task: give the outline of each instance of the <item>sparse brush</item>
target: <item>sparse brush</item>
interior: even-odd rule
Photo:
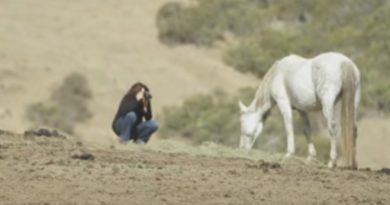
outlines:
[[[292,53],[309,57],[328,51],[339,51],[351,57],[357,64],[362,73],[363,84],[362,95],[362,107],[374,109],[384,112],[390,112],[390,83],[386,78],[390,75],[390,62],[387,57],[390,52],[390,20],[390,4],[385,0],[374,0],[370,1],[356,0],[337,1],[337,3],[330,3],[326,0],[313,1],[307,0],[284,0],[278,1],[254,0],[244,0],[240,1],[232,0],[195,0],[188,6],[178,3],[170,3],[163,6],[157,16],[157,26],[159,30],[160,39],[164,42],[176,44],[188,43],[211,46],[216,40],[223,40],[223,36],[227,33],[232,34],[236,39],[235,44],[229,46],[225,52],[223,60],[228,64],[242,72],[250,72],[261,78],[270,66],[278,59]]]
[[[27,119],[31,121],[36,126],[47,126],[59,129],[70,134],[73,134],[74,128],[77,124],[85,121],[92,117],[92,114],[88,107],[87,103],[92,96],[92,93],[87,80],[84,76],[78,73],[72,73],[67,76],[59,87],[55,90],[53,92],[50,100],[42,102],[33,103],[27,107],[26,114]]]

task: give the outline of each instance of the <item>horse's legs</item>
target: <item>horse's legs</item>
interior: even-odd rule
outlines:
[[[311,129],[310,122],[309,118],[307,113],[303,111],[299,111],[301,118],[303,121],[303,131],[305,136],[307,140],[308,146],[308,154],[307,161],[310,162],[314,157],[315,159],[316,154],[316,150],[314,145],[312,141]]]
[[[277,102],[279,109],[283,117],[284,121],[285,128],[287,135],[287,150],[286,157],[290,157],[291,155],[295,153],[294,135],[292,119],[292,111],[291,106],[288,100],[281,100]]]
[[[333,98],[327,98],[327,100],[323,100],[322,104],[324,117],[326,118],[328,131],[330,136],[330,159],[328,165],[330,167],[334,167],[336,164],[337,153],[336,140],[336,125],[334,117],[334,111],[335,97]]]

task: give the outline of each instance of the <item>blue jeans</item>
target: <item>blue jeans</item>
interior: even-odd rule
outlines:
[[[137,123],[137,117],[135,113],[133,112],[129,112],[124,116],[118,119],[115,123],[115,129],[120,133],[119,137],[120,137],[122,141],[126,142],[130,140],[141,140],[146,143],[150,138],[153,133],[158,129],[158,122],[154,120],[145,121],[138,124]]]

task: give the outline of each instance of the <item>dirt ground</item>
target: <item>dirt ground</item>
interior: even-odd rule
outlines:
[[[220,156],[205,154],[201,152],[194,154],[173,150],[168,146],[165,150],[152,149],[145,146],[127,145],[124,150],[116,147],[104,150],[87,148],[78,140],[74,138],[51,137],[8,133],[1,130],[0,135],[0,204],[136,204],[144,205],[157,204],[267,204],[376,204],[381,205],[390,204],[390,175],[389,170],[375,171],[363,170],[355,171],[336,169],[332,170],[316,165],[306,165],[298,163],[276,162],[259,159],[254,159],[238,156]]]

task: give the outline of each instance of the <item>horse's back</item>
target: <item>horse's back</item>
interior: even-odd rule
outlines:
[[[300,70],[308,69],[306,68],[309,67],[313,67],[315,68],[329,70],[328,72],[331,72],[340,69],[340,65],[344,62],[351,62],[353,61],[341,53],[335,52],[326,52],[328,53],[323,53],[316,56],[312,58],[305,58],[301,56],[295,54],[291,54],[283,58],[279,61],[280,68],[281,66],[285,73],[289,73],[300,72]]]
[[[326,72],[341,73],[341,68],[342,63],[347,62],[352,62],[352,60],[340,53],[332,52],[327,53],[321,54],[311,59],[313,68],[322,69],[326,70]]]
[[[297,55],[293,54],[285,57],[280,60],[279,59],[277,72],[276,72],[272,88],[272,93],[274,97],[277,102],[286,101],[290,102],[292,105],[294,107],[301,110],[308,110],[315,109],[318,105],[315,90],[315,86],[312,79],[311,72],[311,63],[310,59],[307,59]]]
[[[322,69],[327,70],[324,72],[336,74],[340,77],[342,72],[343,67],[342,64],[345,63],[349,63],[352,65],[354,72],[355,76],[359,81],[360,79],[360,72],[355,64],[351,59],[344,55],[340,53],[335,52],[331,52],[327,53],[321,54],[312,59],[313,63],[313,68]]]
[[[300,69],[306,65],[304,64],[310,64],[316,66],[328,67],[326,69],[334,68],[339,67],[341,63],[346,62],[351,62],[353,61],[346,56],[340,53],[336,52],[326,52],[328,53],[323,53],[316,56],[312,58],[305,58],[301,56],[295,54],[291,54],[279,60],[279,65],[285,69],[293,70]]]
[[[327,87],[331,86],[335,89],[341,89],[342,81],[342,73],[341,66],[343,62],[349,61],[349,59],[343,55],[338,53],[324,53],[326,54],[321,54],[311,59],[312,63],[311,70],[312,68],[312,72],[313,82],[319,90],[322,86]]]
[[[317,109],[320,104],[318,101],[318,97],[324,95],[333,95],[337,96],[340,92],[342,87],[342,64],[345,62],[349,62],[353,63],[350,59],[342,54],[334,52],[330,52],[328,53],[324,53],[309,59],[296,55],[289,55],[279,61],[277,75],[275,78],[275,84],[279,84],[282,86],[274,86],[280,90],[275,92],[283,93],[279,87],[283,87],[285,91],[285,95],[287,95],[293,106],[300,109],[305,110]]]
[[[334,87],[334,89],[341,89],[342,83],[342,73],[344,72],[341,70],[346,68],[342,65],[345,63],[349,64],[352,66],[356,81],[360,81],[360,73],[354,62],[343,54],[334,52],[327,53],[321,54],[317,56],[312,59],[312,73],[313,81],[317,86],[318,88],[325,87]]]

